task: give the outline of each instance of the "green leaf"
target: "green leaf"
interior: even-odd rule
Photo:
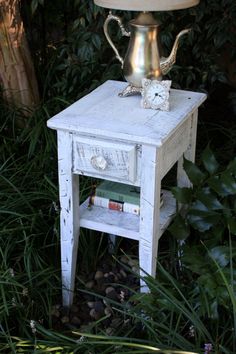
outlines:
[[[184,187],[183,188],[177,187],[175,187],[171,189],[171,191],[173,194],[176,200],[181,203],[185,203],[187,204],[191,202],[192,196],[192,189]]]
[[[233,195],[236,194],[236,181],[234,177],[229,173],[224,173],[220,176],[212,176],[212,177],[208,179],[208,183],[211,188],[219,195],[224,197],[229,195]]]
[[[202,161],[206,170],[212,175],[212,174],[216,173],[219,167],[219,165],[214,155],[208,145],[207,148],[203,151],[202,156]]]
[[[182,258],[184,265],[195,273],[200,275],[202,274],[206,274],[207,270],[209,267],[209,265],[206,260],[205,253],[206,252],[202,252],[202,248],[200,246],[196,246],[192,247],[189,245],[185,244],[183,248],[183,253]]]
[[[184,169],[189,179],[193,184],[197,185],[201,184],[204,180],[205,178],[205,174],[192,162],[186,159],[184,159],[184,164],[183,162]]]
[[[208,230],[219,223],[220,219],[220,214],[209,209],[202,203],[198,201],[194,203],[193,204],[187,216],[187,218],[192,227],[200,231],[201,232],[207,231]]]
[[[217,198],[211,191],[210,188],[206,187],[207,188],[202,188],[201,190],[197,191],[196,197],[200,200],[200,202],[204,204],[208,209],[216,210],[223,209],[224,207]]]
[[[37,1],[39,0],[32,0],[31,5],[31,10],[32,14],[34,14],[38,7],[39,2]]]
[[[225,246],[218,246],[213,248],[209,251],[209,253],[210,257],[217,262],[220,267],[224,267],[228,265],[229,261],[229,248]]]
[[[177,215],[174,220],[173,222],[168,229],[175,238],[179,240],[183,240],[187,238],[188,237],[190,232],[189,227],[185,220],[179,215]]]

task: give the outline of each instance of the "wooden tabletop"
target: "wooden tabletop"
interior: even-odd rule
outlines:
[[[93,136],[97,138],[105,138],[111,140],[120,140],[138,143],[144,143],[159,146],[167,139],[174,129],[177,129],[202,103],[206,99],[206,95],[201,93],[171,89],[170,96],[170,111],[168,112],[141,108],[140,103],[141,99],[140,95],[121,98],[117,94],[127,86],[128,83],[109,80],[89,94],[48,120],[47,124],[49,128],[77,133],[81,135]]]

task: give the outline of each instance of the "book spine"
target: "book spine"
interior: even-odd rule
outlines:
[[[106,208],[108,209],[120,211],[123,211],[123,203],[117,202],[118,201],[109,200],[109,199],[96,196],[92,196],[90,200],[90,203],[93,205]]]
[[[141,214],[140,213],[140,206],[129,203],[124,203],[116,201],[109,199],[96,196],[92,196],[90,200],[90,203],[93,205],[101,207],[122,212],[125,212],[137,215]]]
[[[108,190],[110,191],[101,190],[100,191],[98,187],[96,190],[96,195],[103,198],[114,200],[120,202],[126,202],[132,204],[139,205],[140,195],[136,196],[131,196],[124,194],[118,193],[114,191]]]
[[[136,214],[134,215],[139,215],[140,213],[140,206],[138,205],[133,204],[129,203],[126,203],[126,201],[123,205],[123,211],[129,213]]]

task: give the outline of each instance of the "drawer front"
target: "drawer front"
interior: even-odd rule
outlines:
[[[100,177],[105,179],[111,177],[115,180],[124,182],[126,181],[131,183],[135,182],[137,174],[136,172],[137,168],[137,162],[136,164],[137,157],[136,146],[134,145],[114,143],[96,139],[75,137],[73,143],[73,153],[74,163],[73,172],[83,174],[90,175],[96,177]]]

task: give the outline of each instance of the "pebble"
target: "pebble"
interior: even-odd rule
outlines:
[[[89,314],[90,316],[91,317],[95,319],[95,320],[99,320],[103,315],[103,314],[96,311],[94,310],[96,309],[91,309]]]
[[[128,262],[128,265],[132,268],[134,266],[136,266],[137,268],[138,264],[138,261],[134,259],[130,259]]]
[[[105,333],[106,331],[106,335],[111,336],[113,335],[114,331],[114,329],[110,327],[106,328],[106,329]]]
[[[121,268],[120,273],[123,278],[126,278],[127,276],[126,272],[122,269]]]
[[[133,266],[132,269],[132,270],[135,274],[139,275],[139,268],[137,266]]]
[[[95,284],[93,280],[89,281],[85,284],[85,286],[87,289],[92,289],[93,288]]]
[[[76,316],[73,316],[71,320],[71,324],[79,326],[81,324],[81,320]]]
[[[112,287],[107,287],[105,291],[105,292],[107,295],[111,292],[116,290]]]
[[[61,322],[64,324],[71,322],[70,321],[70,320],[68,316],[64,316],[61,318]]]
[[[89,315],[93,318],[95,318],[96,314],[96,312],[94,308],[90,310]]]
[[[105,307],[104,312],[106,316],[111,316],[112,312],[112,309],[109,307]]]
[[[61,314],[60,315],[59,307],[58,309],[57,305],[53,306],[52,305],[51,314],[51,315],[56,317],[59,318]]]
[[[108,296],[106,297],[112,300],[117,301],[118,299],[118,295],[116,291],[114,290],[110,291],[109,291],[106,296]]]
[[[94,278],[95,280],[99,280],[103,278],[104,277],[104,273],[102,271],[98,270],[99,271],[96,271]]]
[[[122,278],[122,275],[119,273],[117,273],[117,276],[118,280]]]
[[[121,263],[128,264],[128,260],[129,261],[127,257],[123,255],[123,257],[122,255],[120,259]]]
[[[60,315],[60,311],[54,308],[54,309],[51,310],[51,315],[56,317],[59,318],[61,314]]]
[[[87,304],[90,309],[94,308],[94,306],[95,302],[93,301],[88,301]]]

